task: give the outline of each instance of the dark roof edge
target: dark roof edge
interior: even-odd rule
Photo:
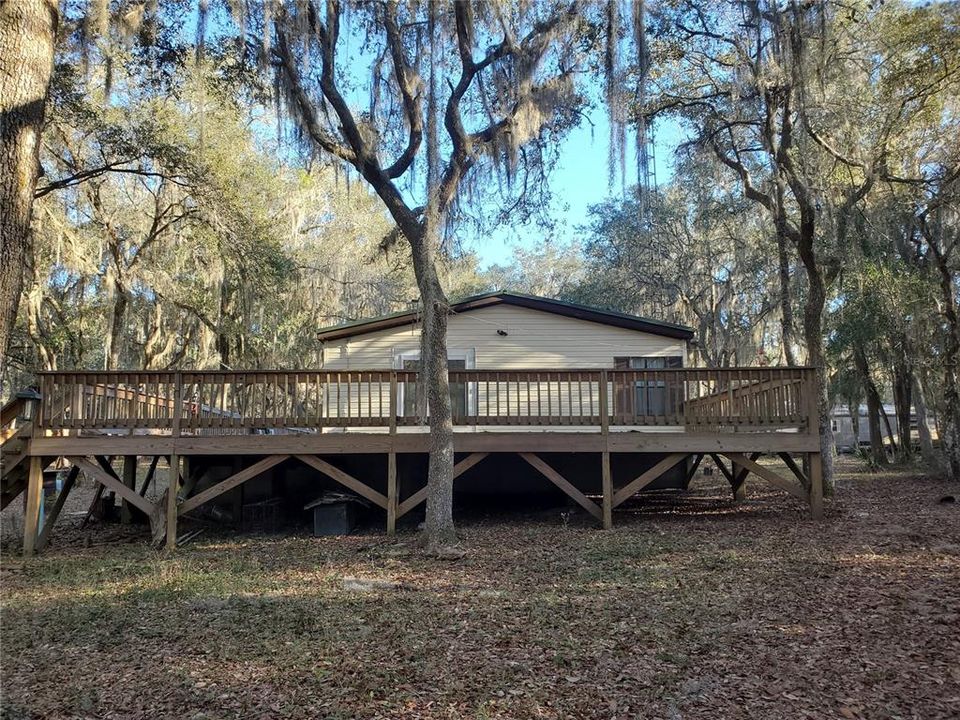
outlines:
[[[684,326],[553,299],[508,292],[493,292],[466,298],[451,305],[451,312],[459,313],[499,304],[505,304],[528,308],[606,325],[645,332],[689,341],[693,336],[693,329]],[[416,312],[404,311],[378,317],[356,321],[322,329],[318,333],[318,340],[329,341],[351,337],[410,324],[416,320]]]

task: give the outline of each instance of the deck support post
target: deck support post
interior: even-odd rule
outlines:
[[[743,502],[747,499],[746,490],[746,482],[742,482],[733,488],[733,492],[734,502],[737,503]]]
[[[52,530],[70,492],[74,486],[80,470],[78,466],[73,466],[69,472],[60,492],[59,493],[52,509],[47,515],[44,525],[37,540],[36,547],[36,551],[41,551],[46,547]]]
[[[741,467],[738,463],[732,461],[732,475],[733,479],[732,486],[735,502],[741,502],[746,500],[746,479],[750,472],[749,468],[745,467]],[[763,453],[755,452],[749,455],[750,460],[755,462]]]
[[[685,486],[688,487],[696,473],[704,457],[704,453],[698,453],[689,468],[685,480]]]
[[[24,534],[23,539],[23,556],[32,556],[35,552],[38,536],[40,513],[43,496],[43,465],[41,457],[31,457],[29,461],[27,490],[25,498]]]
[[[139,492],[140,497],[145,497],[147,491],[155,475],[156,470],[160,457],[161,456],[154,455],[152,459],[143,484]]]
[[[612,529],[613,493],[613,486],[610,459],[610,454],[607,450],[601,453],[602,475],[603,509],[603,525],[604,529]]]
[[[136,490],[136,479],[137,455],[126,455],[123,457],[122,474],[122,480],[124,484],[132,490]],[[121,506],[121,523],[125,525],[130,524],[132,520],[131,506],[126,499],[122,499]]]
[[[746,476],[741,477],[741,467],[735,461],[731,461],[731,474],[733,478],[731,485],[734,500],[735,504],[746,500]]]
[[[602,468],[602,491],[603,495],[602,510],[602,522],[604,529],[612,529],[612,514],[614,503],[614,498],[612,476],[610,461],[610,455],[607,444],[609,437],[609,402],[607,392],[608,375],[606,370],[600,370],[599,403],[601,433],[604,437],[605,443],[601,458]]]
[[[809,474],[810,487],[809,492],[809,502],[813,519],[818,520],[822,519],[823,515],[823,484],[822,461],[820,453],[816,452],[808,454]]]
[[[176,548],[177,540],[177,497],[179,488],[180,472],[180,463],[178,455],[175,453],[170,455],[169,462],[169,480],[166,498],[166,537],[165,546],[170,552]]]
[[[389,386],[389,433],[391,437],[391,446],[388,455],[387,484],[387,535],[394,535],[396,531],[396,523],[398,516],[399,504],[396,467],[396,455],[393,444],[397,431],[397,413],[398,385],[397,372],[393,369],[390,373]]]
[[[396,531],[396,525],[398,509],[397,475],[396,460],[396,453],[392,451],[388,453],[387,484],[387,535],[394,535]]]

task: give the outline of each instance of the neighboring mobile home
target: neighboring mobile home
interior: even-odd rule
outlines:
[[[870,421],[866,404],[860,404],[859,409],[859,438],[855,437],[853,423],[849,407],[845,405],[836,405],[831,415],[832,428],[837,451],[843,453],[854,452],[857,447],[870,447]],[[889,431],[883,417],[880,418],[880,434],[884,443],[888,447],[897,442],[899,422],[894,404],[885,404],[881,407],[889,423]],[[918,422],[915,412],[910,413],[911,441],[919,445]],[[932,437],[936,437],[936,426],[929,417],[927,424]],[[889,432],[893,433],[892,439]]]

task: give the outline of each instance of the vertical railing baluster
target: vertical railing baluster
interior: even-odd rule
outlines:
[[[608,371],[603,368],[600,372],[599,387],[600,385],[599,402],[600,424],[601,432],[604,436],[608,435],[609,429],[609,418],[608,377]]]
[[[581,372],[577,372],[577,387],[578,391],[577,395],[578,399],[577,414],[577,419],[576,424],[583,424],[583,376]]]
[[[526,396],[527,424],[531,423],[530,419],[532,416],[532,395],[530,387],[530,372],[524,372],[523,375],[525,382]]]
[[[181,437],[181,421],[183,413],[183,388],[182,375],[178,370],[174,375],[174,401],[173,416],[171,425],[171,429],[173,437]]]
[[[559,387],[557,393],[554,392],[554,374],[548,371],[546,374],[546,381],[545,381],[547,396],[547,416],[549,419],[549,424],[554,425],[558,423],[554,407],[554,403],[558,398]]]

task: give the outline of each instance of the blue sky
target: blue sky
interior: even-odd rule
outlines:
[[[609,125],[604,107],[599,103],[590,115],[593,127],[585,121],[564,139],[560,152],[561,160],[550,177],[551,188],[555,197],[552,214],[556,221],[556,229],[550,240],[566,243],[579,238],[578,228],[588,223],[588,207],[623,193],[619,178],[612,188],[608,181],[608,157]],[[502,227],[490,237],[467,239],[466,247],[477,252],[482,266],[509,262],[516,247],[533,245],[546,238],[542,227]],[[680,129],[672,123],[658,125],[655,129],[655,160],[657,181],[661,184],[669,180],[672,173],[672,156],[680,137]],[[636,184],[636,162],[632,136],[628,137],[627,186]]]
[[[555,222],[555,229],[549,240],[566,244],[582,236],[578,229],[587,224],[589,207],[623,194],[623,185],[619,179],[611,186],[609,182],[608,163],[609,125],[606,106],[595,94],[589,121],[585,120],[566,137],[559,150],[561,158],[548,180],[554,197],[550,213]],[[517,247],[532,246],[546,238],[544,229],[535,225],[502,227],[490,235],[482,237],[462,237],[466,249],[476,251],[482,267],[510,262]],[[673,153],[683,134],[674,123],[661,123],[655,127],[655,164],[657,182],[663,185],[672,175]],[[350,64],[353,70],[359,70],[358,78],[368,76],[372,57],[358,36],[350,35],[341,50],[341,64]],[[631,186],[637,183],[634,139],[628,127],[626,170],[626,186]],[[231,23],[216,3],[209,24],[209,36],[214,37]],[[370,98],[366,83],[360,82],[347,93],[349,102],[364,108]],[[188,20],[184,26],[188,31],[196,26],[195,10],[191,7]]]

